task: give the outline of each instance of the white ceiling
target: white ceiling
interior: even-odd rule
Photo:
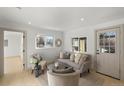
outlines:
[[[105,22],[122,18],[124,18],[124,8],[101,8],[97,7],[95,8],[89,7],[91,8],[77,7],[78,8],[72,7],[51,7],[47,8],[49,7],[44,8],[46,7],[28,8],[28,7],[23,8],[23,7],[20,9],[12,7],[13,8],[0,8],[0,23],[8,24],[12,24],[27,25],[28,27],[29,23],[28,25],[29,20],[31,23],[30,25],[32,26],[51,29],[64,30],[62,31],[71,29],[85,26],[94,25]],[[80,20],[83,16],[84,20],[83,22]]]

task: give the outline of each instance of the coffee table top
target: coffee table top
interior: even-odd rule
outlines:
[[[56,73],[62,73],[60,74],[70,73],[74,72],[73,67],[70,66],[64,63],[57,63],[60,64],[56,67],[55,68],[55,64],[52,64],[48,65],[48,70],[51,70]]]
[[[59,65],[59,67],[57,68],[61,69],[70,67],[72,67],[64,63],[58,63]],[[55,68],[55,62],[54,64],[50,64],[47,66],[48,70]]]

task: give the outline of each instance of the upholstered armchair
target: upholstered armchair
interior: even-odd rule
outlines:
[[[50,86],[78,86],[79,84],[80,72],[81,71],[77,70],[75,72],[63,74],[58,73],[54,73],[52,70],[48,70],[47,72],[48,84]]]

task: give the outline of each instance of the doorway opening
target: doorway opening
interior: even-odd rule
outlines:
[[[8,31],[4,31],[4,74],[11,74],[23,71],[24,67],[24,62],[23,58],[24,60],[23,53],[24,55],[23,51],[24,52],[23,46],[24,48],[24,39],[23,41],[24,37],[23,39],[24,33],[22,32]]]

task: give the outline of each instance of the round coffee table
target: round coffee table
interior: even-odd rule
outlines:
[[[57,68],[55,65],[57,64],[55,63],[56,64],[51,64],[48,66],[48,70],[50,70],[55,73],[66,74],[66,73],[70,73],[74,72],[73,67],[70,66],[66,64],[62,63],[58,63],[58,64]]]

